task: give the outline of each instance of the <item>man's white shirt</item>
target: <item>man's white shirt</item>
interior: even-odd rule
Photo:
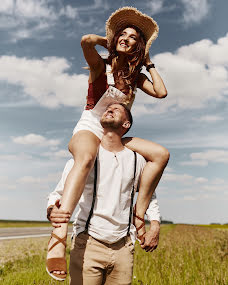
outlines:
[[[117,153],[109,152],[100,145],[98,153],[97,192],[93,213],[89,224],[88,233],[94,238],[107,243],[113,243],[119,240],[123,237],[127,235],[131,200],[131,194],[133,185],[134,169],[134,154],[128,147]],[[94,187],[94,167],[90,172],[83,192],[78,204],[79,209],[75,217],[73,232],[77,235],[85,230],[86,222],[88,218],[92,203]],[[53,192],[49,195],[48,202],[48,206],[55,204],[56,200],[61,198],[67,176],[74,164],[74,160],[70,159],[66,164],[61,179]],[[146,214],[149,221],[154,220],[160,221],[160,213],[158,203],[154,192],[148,208]],[[136,191],[141,174],[146,163],[145,159],[139,154],[137,154],[137,158],[136,173],[134,185]],[[136,237],[136,231],[134,225],[131,223],[130,230],[131,238],[134,244]]]

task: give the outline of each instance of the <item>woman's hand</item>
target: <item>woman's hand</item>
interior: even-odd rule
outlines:
[[[93,81],[93,80],[97,78],[104,68],[104,64],[103,60],[97,51],[95,47],[96,45],[100,45],[106,48],[107,48],[107,39],[108,38],[93,34],[87,34],[89,35],[84,35],[81,40],[81,44],[83,51],[84,56],[89,66],[90,72],[90,79],[88,79]]]
[[[152,81],[144,74],[142,73],[140,73],[137,83],[138,88],[139,88],[147,94],[154,97],[159,98],[164,98],[167,96],[167,92],[166,88],[162,79],[157,71],[153,65],[153,69],[151,65],[151,68],[147,69],[147,70],[150,74]],[[148,53],[144,61],[144,66],[146,67],[149,65],[153,64],[153,63],[150,58],[149,53]]]
[[[88,34],[83,36],[82,35],[81,41],[81,45],[83,49],[86,48],[84,49],[91,47],[93,47],[97,45],[100,45],[106,48],[107,48],[107,39],[108,38],[104,37],[94,34]]]
[[[108,49],[108,45],[107,38],[105,37],[103,37],[103,45],[102,46],[107,49]]]
[[[149,51],[145,59],[144,64],[146,68],[147,66],[148,65],[153,63],[150,58]]]

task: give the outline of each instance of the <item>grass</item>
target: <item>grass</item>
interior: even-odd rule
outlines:
[[[45,265],[46,252],[48,240],[49,238],[38,238],[18,240],[4,241],[0,242],[0,284],[9,285],[23,285],[34,284],[38,285],[49,284],[59,284],[61,283],[50,278],[46,272]],[[69,265],[70,241],[70,237],[68,237],[67,245],[67,261]],[[69,284],[69,277],[63,282],[61,284]]]
[[[228,230],[228,224],[220,225],[222,224],[213,224],[209,225],[197,225],[203,227],[207,227],[217,229],[223,229]]]
[[[140,250],[139,245],[136,245],[135,263],[133,284],[149,284],[176,284],[192,284],[196,285],[211,284],[228,284],[228,274],[227,270],[228,266],[228,231],[221,231],[211,228],[186,225],[175,225],[167,230],[165,234],[161,234],[160,243],[159,248],[151,255]]]
[[[152,253],[147,253],[141,250],[140,246],[136,244],[134,269],[132,285],[149,285],[153,284],[160,285],[181,285],[186,284],[193,285],[216,285],[214,284],[224,285],[228,284],[228,274],[227,270],[228,266],[228,230],[223,231],[209,227],[182,225],[162,225],[161,230],[160,242],[157,250]],[[49,284],[69,284],[69,279],[60,283],[51,279],[47,274],[45,270],[45,260],[46,254],[47,238],[40,238],[36,239],[30,239],[7,241],[0,242],[0,284],[9,285],[38,284],[36,285]],[[67,257],[69,263],[70,241],[68,238]]]

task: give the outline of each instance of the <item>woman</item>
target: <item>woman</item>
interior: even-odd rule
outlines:
[[[134,92],[137,87],[149,95],[158,98],[163,98],[167,96],[167,91],[161,78],[150,59],[149,54],[149,48],[153,40],[157,39],[158,27],[154,20],[136,9],[131,7],[124,7],[112,14],[108,20],[106,26],[106,33],[107,37],[103,37],[96,35],[86,35],[82,37],[81,44],[85,58],[89,66],[90,71],[89,78],[89,87],[86,107],[79,122],[74,129],[73,136],[69,144],[69,149],[74,158],[75,163],[67,178],[64,188],[60,210],[67,212],[71,215],[83,191],[86,180],[89,172],[93,166],[102,135],[103,130],[99,122],[100,117],[107,105],[113,102],[120,102],[125,104],[130,108],[133,103],[135,95]],[[142,239],[145,232],[144,221],[144,215],[149,203],[151,197],[159,181],[169,158],[169,154],[167,150],[161,146],[152,142],[137,138],[124,138],[123,142],[125,146],[141,154],[147,161],[141,180],[139,193],[136,205],[134,222],[140,239]],[[64,280],[66,276],[65,253],[65,242],[68,223],[60,223],[61,227],[55,228],[50,241],[49,246],[47,270],[51,276],[60,280]],[[95,48],[96,44],[108,48],[109,54],[108,60],[103,60]],[[140,72],[143,65],[145,65],[151,76],[153,83],[149,80],[147,76]]]

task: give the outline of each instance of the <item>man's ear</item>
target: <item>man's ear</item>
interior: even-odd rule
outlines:
[[[131,125],[129,121],[125,121],[122,126],[127,129],[129,129]]]

